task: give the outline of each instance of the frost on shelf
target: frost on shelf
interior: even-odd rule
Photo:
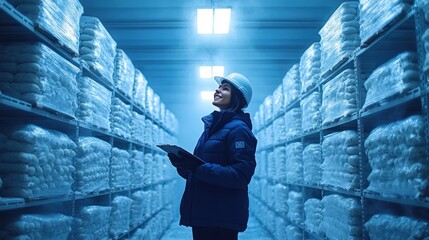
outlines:
[[[79,92],[78,93],[78,111],[77,115],[78,119],[85,123],[96,126],[100,128],[105,130],[110,131],[110,124],[109,120],[110,116],[110,107],[112,96],[112,92],[100,84],[90,78],[82,75],[78,81]]]
[[[365,150],[370,165],[372,169],[368,177],[369,185],[367,189],[376,192],[387,195],[395,195],[419,198],[429,195],[429,167],[426,161],[425,137],[424,122],[423,117],[419,115],[414,115],[405,119],[380,126],[371,131],[371,132],[364,142]]]
[[[408,12],[412,7],[412,2],[408,0],[360,0],[359,23],[360,21],[360,37],[363,43],[381,31],[385,27],[390,23],[402,15]]]
[[[419,72],[417,60],[417,54],[414,52],[403,52],[379,67],[371,73],[367,80],[363,83],[367,92],[365,102],[362,109],[366,110],[368,108],[381,101],[389,101],[391,98],[396,97],[419,86]]]
[[[6,197],[19,197],[29,199],[44,197],[50,197],[60,195],[65,195],[71,193],[71,187],[74,181],[73,176],[75,169],[73,166],[73,159],[75,156],[76,144],[64,133],[53,130],[45,129],[35,125],[29,124],[24,125],[11,126],[8,130],[0,134],[0,177],[3,181],[3,185],[1,191],[1,196]]]
[[[322,124],[325,125],[341,120],[343,118],[351,116],[357,112],[357,101],[356,78],[353,70],[347,69],[342,72],[323,86],[322,103],[321,112],[322,120]]]
[[[365,228],[369,235],[370,239],[429,239],[429,222],[405,216],[397,216],[386,214],[376,214],[371,217],[364,225]]]
[[[77,56],[79,45],[79,20],[84,10],[79,0],[58,0],[54,1],[46,0],[40,0],[36,1],[32,0],[6,0],[20,12],[31,20],[35,26],[58,40],[60,44],[65,46],[67,50],[71,50]]]
[[[92,70],[106,79],[113,84],[113,75],[115,68],[115,59],[117,43],[115,41],[98,18],[89,16],[82,16],[80,19],[80,24],[79,53],[81,58],[88,66]]]
[[[0,91],[10,96],[39,106],[48,108],[74,117],[77,109],[77,98],[78,88],[76,78],[79,68],[75,66],[45,45],[41,43],[3,43],[0,47]]]
[[[75,190],[82,193],[88,193],[97,192],[109,189],[109,174],[110,170],[109,165],[111,153],[111,145],[103,140],[93,137],[80,137],[78,141],[77,155],[76,156],[74,165],[76,169],[75,178]]]
[[[359,187],[359,156],[358,133],[352,130],[347,130],[330,134],[325,137],[322,143],[322,154],[323,158],[322,169],[322,175],[321,184],[323,185],[336,187],[347,190],[355,189]]]

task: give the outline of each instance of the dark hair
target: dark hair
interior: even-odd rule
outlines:
[[[246,102],[242,93],[232,84],[227,81],[225,81],[231,85],[231,100],[230,105],[228,109],[225,110],[228,111],[235,112],[237,113],[242,112],[243,107],[246,105]]]

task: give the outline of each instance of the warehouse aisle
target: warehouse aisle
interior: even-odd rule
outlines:
[[[243,233],[239,233],[239,240],[252,240],[256,239],[261,240],[271,240],[273,239],[268,233],[257,221],[252,215],[250,217],[247,230]],[[178,220],[175,220],[167,231],[160,240],[192,240],[192,233],[191,228],[186,227],[178,225]]]

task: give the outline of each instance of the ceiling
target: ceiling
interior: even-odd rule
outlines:
[[[232,72],[240,72],[249,78],[252,84],[254,95],[251,103],[247,110],[252,114],[256,112],[266,96],[270,95],[281,82],[284,76],[293,64],[299,63],[300,56],[314,42],[320,41],[318,32],[343,0],[228,0],[120,0],[79,0],[84,8],[84,15],[98,17],[117,43],[117,47],[124,50],[131,59],[135,67],[139,69],[148,80],[149,84],[159,96],[168,109],[176,115],[179,121],[181,131],[193,126],[194,122],[199,124],[201,114],[207,114],[207,107],[212,108],[211,103],[202,101],[199,96],[200,90],[213,90],[217,87],[214,81],[199,79],[197,68],[201,65],[225,65],[225,74]],[[226,35],[197,35],[196,30],[196,8],[223,8],[232,7],[230,33]],[[191,112],[197,114],[196,122],[188,118]]]

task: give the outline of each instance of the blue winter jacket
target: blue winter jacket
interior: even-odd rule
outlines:
[[[198,167],[194,173],[178,169],[179,174],[186,179],[186,187],[182,198],[180,210],[181,216],[180,224],[187,226],[194,226],[217,227],[226,228],[242,232],[247,228],[249,202],[248,195],[248,186],[254,173],[256,165],[255,156],[257,141],[252,132],[252,126],[249,113],[235,113],[227,111],[220,112],[216,111],[211,114],[202,118],[205,128],[194,150],[194,154],[207,162]]]

